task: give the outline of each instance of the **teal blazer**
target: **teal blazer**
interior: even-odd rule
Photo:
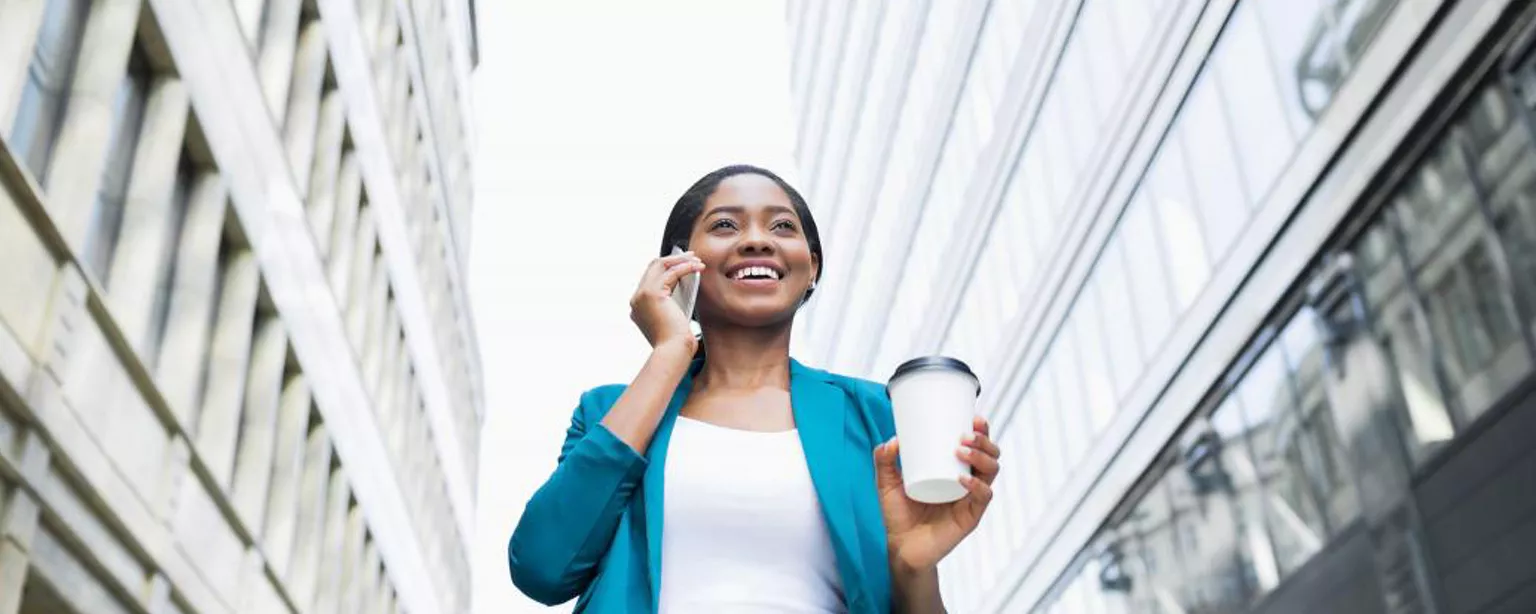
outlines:
[[[665,460],[672,430],[702,362],[696,360],[674,393],[645,456],[639,454],[599,423],[624,390],[624,385],[601,386],[583,394],[568,430],[555,471],[531,498],[509,542],[508,557],[512,581],[525,595],[550,606],[580,596],[574,611],[606,613],[655,612],[659,602]],[[894,422],[884,385],[825,372],[791,361],[790,391],[792,410],[812,480],[828,526],[849,613],[889,613],[891,593],[884,523],[876,489],[873,449],[894,435]]]

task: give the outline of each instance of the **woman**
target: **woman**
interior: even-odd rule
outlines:
[[[705,175],[676,202],[664,232],[661,255],[648,266],[631,301],[631,316],[653,350],[630,385],[600,387],[584,393],[571,421],[557,467],[529,502],[508,546],[512,581],[529,597],[552,606],[580,595],[576,610],[602,612],[942,612],[936,564],[976,527],[991,498],[999,453],[982,418],[974,419],[974,432],[956,443],[956,454],[972,466],[965,498],[945,506],[916,503],[903,494],[891,408],[883,385],[805,367],[788,357],[792,318],[814,288],[823,265],[820,237],[807,205],[796,190],[767,169],[735,165]],[[700,272],[696,315],[703,337],[692,335],[688,317],[669,295],[682,276]],[[692,251],[667,257],[675,244]]]

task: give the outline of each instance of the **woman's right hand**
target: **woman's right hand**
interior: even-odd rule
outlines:
[[[671,297],[673,290],[684,275],[702,271],[705,265],[691,251],[653,260],[647,268],[630,302],[631,318],[654,349],[674,343],[684,348],[691,357],[698,342],[691,331],[689,318]]]

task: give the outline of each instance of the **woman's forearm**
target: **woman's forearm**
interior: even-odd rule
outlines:
[[[893,592],[892,611],[904,614],[937,614],[946,612],[939,589],[937,568],[915,569],[904,565],[893,557],[890,564]]]
[[[641,370],[601,421],[602,425],[639,454],[644,455],[662,416],[678,384],[686,373],[692,359],[693,350],[682,344],[663,344],[654,348]]]

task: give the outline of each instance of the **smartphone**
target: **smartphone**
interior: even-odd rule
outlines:
[[[676,283],[671,295],[687,318],[692,319],[697,297],[700,275],[697,271],[684,276]],[[680,246],[674,246],[671,255],[677,255],[685,252]]]

